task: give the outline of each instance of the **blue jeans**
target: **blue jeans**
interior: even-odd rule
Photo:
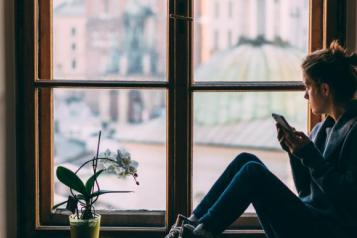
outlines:
[[[315,237],[333,237],[331,232],[327,230],[326,224],[322,224],[313,214],[311,208],[304,203],[275,176],[267,168],[256,156],[246,153],[241,153],[232,161],[210,190],[193,212],[200,222],[204,224],[205,228],[216,235],[222,232],[239,217],[240,217],[249,205],[253,204],[260,222],[266,234],[270,238],[292,238],[296,237],[300,238]]]

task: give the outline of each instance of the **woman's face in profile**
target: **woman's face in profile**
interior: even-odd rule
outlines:
[[[312,111],[315,115],[326,113],[327,111],[327,104],[328,102],[321,92],[320,85],[319,85],[307,75],[304,73],[303,77],[303,81],[305,88],[305,93],[304,98],[308,100]]]

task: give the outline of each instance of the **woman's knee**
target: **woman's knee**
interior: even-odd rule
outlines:
[[[238,181],[242,182],[246,184],[253,185],[254,188],[260,188],[261,186],[267,178],[269,171],[265,165],[261,163],[254,161],[250,161],[245,164],[241,167],[239,171],[236,172],[233,178],[234,181]]]
[[[258,157],[253,154],[245,152],[241,152],[243,153],[238,154],[232,162],[232,164],[239,164],[243,165],[249,162],[255,162],[263,164],[263,163]]]
[[[256,181],[259,177],[263,177],[262,178],[267,174],[268,170],[266,166],[262,163],[261,163],[254,161],[249,161],[251,162],[247,162],[242,168],[242,172],[247,175],[250,176],[254,177]]]

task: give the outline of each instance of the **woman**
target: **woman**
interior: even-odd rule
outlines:
[[[309,137],[302,132],[296,131],[288,132],[277,123],[278,139],[283,149],[288,152],[294,180],[298,196],[292,192],[275,176],[268,169],[256,156],[246,153],[239,154],[229,165],[197,207],[189,218],[185,219],[185,234],[191,236],[214,237],[222,232],[245,211],[250,203],[254,206],[261,224],[268,238],[284,237],[288,238],[325,237],[357,237],[357,102],[354,98],[357,86],[357,54],[349,55],[336,41],[331,44],[329,48],[317,51],[307,56],[302,64],[303,74],[303,81],[306,89],[305,97],[309,102],[312,112],[317,115],[326,114],[326,119],[314,127]],[[169,236],[175,236],[175,228],[170,231]]]

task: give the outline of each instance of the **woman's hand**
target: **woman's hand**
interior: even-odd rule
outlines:
[[[284,151],[289,152],[289,148],[286,143],[285,140],[285,133],[286,133],[284,129],[280,124],[276,123],[277,133],[277,138],[283,150],[286,150]]]
[[[288,131],[283,128],[278,124],[276,124],[277,129],[278,133],[278,139],[283,149],[288,152],[292,154],[299,150],[301,148],[305,145],[310,142],[310,139],[303,132],[297,131],[293,128],[293,131]]]

